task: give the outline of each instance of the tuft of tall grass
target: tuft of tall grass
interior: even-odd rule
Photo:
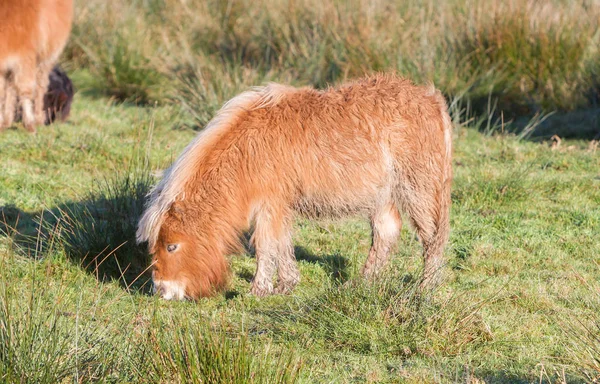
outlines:
[[[55,215],[58,219],[57,227],[60,241],[68,257],[78,262],[101,279],[124,279],[128,287],[136,282],[139,286],[148,280],[140,276],[146,271],[149,264],[146,247],[136,244],[135,235],[139,218],[142,214],[145,197],[152,185],[152,178],[146,170],[139,171],[118,175],[112,180],[97,183],[87,198],[80,202],[67,204],[58,208]]]
[[[471,102],[475,112],[485,114],[490,95],[498,107],[497,112],[512,117],[556,110],[569,111],[597,106],[600,65],[600,5],[586,0],[545,2],[536,1],[454,0],[441,3],[430,0],[407,2],[313,0],[289,1],[202,1],[196,0],[136,1],[126,4],[113,0],[78,1],[78,13],[66,56],[73,66],[87,69],[94,75],[95,87],[120,99],[147,102],[152,101],[182,103],[202,126],[222,103],[241,90],[269,81],[312,85],[322,87],[372,71],[396,71],[419,82],[432,81],[451,98],[460,95]]]
[[[468,65],[463,76],[479,77],[488,81],[476,83],[470,92],[473,99],[479,98],[484,102],[490,92],[499,100],[499,109],[513,116],[533,113],[542,110],[572,110],[589,106],[594,101],[589,98],[600,63],[598,18],[581,17],[591,11],[597,16],[599,11],[593,6],[587,7],[585,2],[566,5],[544,2],[481,2],[479,6],[474,8],[464,30],[458,31],[457,38],[452,45],[456,51],[456,55],[467,59]],[[594,44],[581,36],[587,36]]]
[[[588,299],[592,307],[595,311],[595,315],[581,316],[577,316],[573,315],[565,317],[561,322],[562,328],[565,335],[566,345],[568,356],[562,357],[566,362],[574,366],[574,370],[586,378],[587,381],[594,383],[600,381],[600,318],[598,315],[600,308],[600,290],[597,284],[591,284],[580,276],[578,278],[587,289]]]
[[[344,351],[367,355],[371,354],[406,357],[417,355],[454,355],[490,339],[491,332],[478,313],[486,301],[468,307],[461,304],[459,295],[449,297],[443,302],[437,302],[430,296],[424,296],[418,286],[420,282],[411,280],[408,276],[389,275],[373,282],[355,280],[328,288],[316,296],[291,298],[283,307],[266,312],[275,338],[295,340],[301,334],[299,342],[304,338],[330,351]]]
[[[49,304],[48,298],[44,296],[41,282],[32,276],[31,283],[24,292],[22,284],[11,284],[8,280],[0,279],[0,381],[9,383],[58,383],[67,381],[84,382],[92,382],[112,377],[112,372],[118,365],[113,348],[108,348],[111,335],[103,328],[96,327],[94,323],[85,321],[79,322],[82,313],[63,312],[59,303]]]
[[[94,2],[79,5],[73,28],[72,39],[65,55],[73,67],[86,68],[91,74],[89,84],[79,85],[83,90],[90,89],[123,101],[138,103],[165,102],[170,97],[168,79],[155,61],[158,57],[158,41],[149,19],[151,2],[145,2],[142,9],[139,4],[128,4],[117,2]],[[147,12],[140,13],[143,9]]]
[[[266,383],[284,384],[297,382],[301,364],[289,350],[267,344],[259,347],[252,344],[244,332],[230,336],[222,329],[215,329],[206,324],[191,323],[178,318],[176,322],[163,324],[163,327],[150,326],[147,338],[140,346],[142,350],[137,353],[139,360],[135,364],[142,379],[155,382],[173,381],[183,383],[227,384],[232,383]]]

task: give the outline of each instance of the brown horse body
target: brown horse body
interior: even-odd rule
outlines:
[[[50,73],[65,45],[70,32],[73,13],[72,0],[1,0],[0,6],[0,130],[12,124],[15,114],[17,98],[20,102],[23,124],[28,131],[35,132],[35,126],[44,123],[47,118],[43,108],[45,95],[48,87]]]
[[[448,217],[450,204],[451,166],[451,123],[443,96],[432,87],[415,86],[410,81],[390,75],[375,75],[328,90],[300,89],[273,84],[244,93],[229,101],[175,162],[152,192],[138,229],[138,242],[149,241],[149,251],[154,255],[153,276],[156,291],[168,299],[194,298],[211,295],[226,284],[228,271],[226,255],[239,245],[239,236],[242,231],[253,227],[252,241],[256,250],[257,268],[251,291],[259,296],[290,291],[300,279],[294,255],[291,232],[294,215],[299,214],[310,218],[337,217],[359,214],[370,218],[373,234],[372,246],[362,272],[368,278],[376,276],[386,264],[401,229],[400,209],[407,213],[417,232],[424,249],[424,284],[436,281],[449,231]],[[277,285],[272,282],[277,273]]]

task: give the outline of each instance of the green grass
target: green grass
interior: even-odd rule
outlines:
[[[142,1],[92,0],[78,3],[72,38],[64,54],[72,68],[87,68],[92,75],[83,85],[116,99],[146,103],[171,103],[185,106],[198,125],[204,125],[218,106],[244,88],[272,80],[321,87],[372,71],[395,70],[420,82],[433,81],[446,95],[467,98],[478,112],[485,111],[490,96],[507,119],[555,111],[589,110],[584,123],[595,127],[595,132],[583,133],[592,138],[598,133],[598,115],[600,60],[600,6],[587,0],[506,2],[495,0],[449,0],[442,2],[428,0],[393,2],[366,2],[357,0],[241,1]]]
[[[461,382],[478,379],[493,382],[517,382],[579,380],[593,373],[596,356],[585,351],[598,351],[597,328],[593,328],[600,302],[592,287],[598,286],[600,195],[598,153],[590,151],[586,141],[569,141],[553,151],[548,143],[525,142],[512,135],[485,135],[472,127],[458,126],[455,132],[455,175],[450,246],[447,251],[447,281],[439,290],[424,298],[414,290],[421,266],[419,245],[410,229],[405,227],[389,275],[374,285],[364,284],[357,274],[369,248],[368,223],[354,219],[337,223],[297,221],[295,240],[303,280],[292,295],[258,299],[247,295],[255,261],[246,254],[232,256],[233,280],[229,291],[212,299],[180,303],[165,302],[148,295],[147,274],[134,281],[146,261],[144,252],[133,244],[135,219],[150,172],[166,167],[196,132],[180,128],[183,117],[170,106],[136,107],[78,93],[70,122],[40,129],[37,137],[11,129],[0,137],[0,150],[5,165],[0,175],[3,234],[0,238],[0,376],[6,382],[108,381],[152,382],[169,381],[252,382],[417,382],[424,381]]]
[[[587,140],[598,136],[599,8],[590,2],[411,1],[394,3],[347,1],[130,1],[77,1],[74,32],[62,60],[78,90],[69,122],[40,128],[36,137],[12,128],[0,137],[0,382],[166,382],[249,383],[446,382],[474,383],[585,382],[600,378],[600,238],[600,149]],[[247,253],[231,256],[233,278],[226,293],[196,302],[167,302],[150,295],[146,251],[134,243],[135,226],[147,189],[227,99],[250,86],[272,81],[321,87],[376,70],[394,70],[422,82],[432,80],[449,98],[455,123],[455,150],[450,243],[446,251],[446,283],[426,296],[416,290],[422,266],[420,247],[413,231],[406,225],[388,273],[374,284],[365,284],[358,275],[370,247],[369,224],[356,218],[338,222],[296,221],[294,239],[302,280],[292,295],[256,299],[248,294],[256,260]],[[574,138],[551,147],[551,135]]]

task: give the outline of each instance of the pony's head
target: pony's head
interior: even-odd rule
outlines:
[[[226,260],[218,246],[211,238],[210,234],[198,233],[186,220],[180,209],[174,206],[166,213],[153,248],[149,251],[153,254],[152,276],[155,292],[165,299],[170,300],[196,299],[212,295],[226,285],[228,268]]]
[[[46,124],[50,124],[58,119],[61,121],[66,121],[69,116],[74,93],[73,85],[72,82],[64,71],[59,66],[54,67],[49,76],[49,83],[47,91],[44,96],[44,109],[46,112]]]
[[[215,165],[206,158],[236,124],[242,114],[250,110],[275,103],[283,97],[282,87],[276,84],[242,93],[225,104],[217,114],[186,148],[170,168],[166,170],[161,180],[150,193],[145,211],[140,219],[136,236],[138,243],[148,242],[150,252],[153,256],[153,279],[156,292],[166,299],[193,299],[204,296],[209,296],[227,284],[228,267],[225,255],[234,249],[239,249],[239,233],[248,222],[243,213],[248,211],[238,206],[246,204],[237,199],[224,200],[223,195],[214,191],[208,194],[212,199],[197,198],[204,185],[214,187],[228,178],[219,178],[204,184],[196,177]],[[228,194],[232,196],[234,189],[227,187]],[[211,214],[201,213],[212,209]]]

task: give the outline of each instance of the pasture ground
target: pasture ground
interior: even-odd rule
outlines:
[[[78,89],[69,122],[40,128],[36,137],[14,128],[0,134],[0,382],[261,383],[438,382],[483,383],[597,382],[600,374],[600,149],[597,144],[600,118],[600,5],[591,0],[456,0],[374,1],[352,0],[76,0],[73,33],[60,60]],[[370,245],[368,223],[355,219],[339,222],[296,222],[294,241],[303,281],[291,295],[257,299],[247,294],[255,263],[250,253],[231,256],[233,279],[227,293],[197,302],[167,303],[149,294],[146,251],[132,242],[136,223],[147,188],[224,102],[246,88],[270,81],[321,87],[374,71],[395,71],[422,83],[433,80],[452,104],[455,149],[450,242],[446,252],[446,282],[429,296],[418,295],[415,288],[422,264],[419,245],[409,225],[405,225],[388,275],[369,286],[357,277]],[[556,132],[563,141],[550,140]]]
[[[232,256],[233,281],[228,293],[196,302],[165,302],[147,294],[147,275],[135,281],[125,268],[133,250],[110,239],[133,234],[126,214],[135,214],[132,187],[123,187],[123,179],[144,184],[144,169],[164,169],[196,133],[180,126],[184,116],[173,107],[139,107],[78,93],[70,122],[40,129],[36,137],[14,128],[0,135],[0,203],[3,227],[0,243],[0,376],[5,382],[107,381],[124,382],[187,381],[228,382],[232,376],[258,382],[288,381],[311,382],[578,382],[592,374],[597,342],[599,263],[600,193],[599,153],[586,141],[564,141],[554,150],[548,143],[526,141],[507,134],[486,135],[465,125],[456,127],[451,240],[447,252],[447,282],[430,297],[420,297],[413,288],[421,268],[420,249],[412,230],[405,225],[389,276],[371,286],[362,283],[357,274],[369,248],[368,223],[356,219],[340,222],[296,222],[295,243],[303,280],[292,295],[256,299],[247,293],[255,262],[249,254]],[[81,253],[73,249],[65,222],[70,217],[84,222],[85,230],[104,236],[108,249],[85,255],[87,238],[78,240]],[[83,219],[92,202],[104,201],[107,210],[111,201],[130,199],[126,209]],[[103,259],[112,268],[95,267]]]

